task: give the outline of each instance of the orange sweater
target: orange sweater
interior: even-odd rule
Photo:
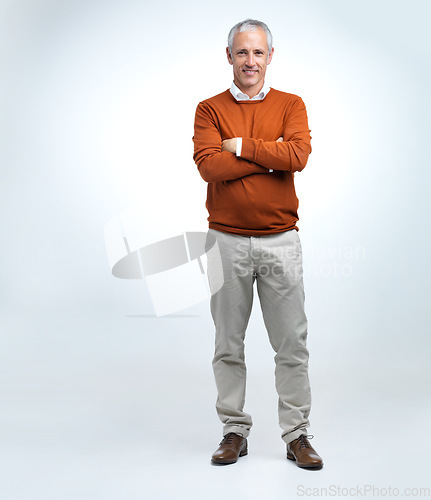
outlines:
[[[264,235],[296,229],[298,202],[294,186],[294,172],[302,170],[306,165],[311,149],[306,109],[302,99],[298,96],[271,89],[263,100],[236,101],[229,90],[199,103],[196,110],[194,136],[194,159],[202,177],[208,184],[206,207],[209,213],[209,228],[242,235]],[[221,151],[221,140],[242,136],[241,158],[227,151]],[[284,142],[276,142],[281,135]]]

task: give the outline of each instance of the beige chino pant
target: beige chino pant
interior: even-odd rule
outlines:
[[[209,229],[207,236],[206,249],[213,248],[208,253],[207,269],[211,295],[210,307],[215,326],[215,352],[213,360],[213,367],[218,395],[216,405],[218,416],[224,425],[223,436],[232,431],[247,438],[252,426],[252,417],[243,411],[246,391],[246,369],[244,351],[245,333],[252,308],[254,282],[256,281],[264,321],[275,356],[275,384],[279,399],[278,411],[283,440],[287,443],[306,433],[311,404],[311,396],[308,376],[307,321],[304,309],[304,292],[302,272],[302,252],[298,231],[293,230],[266,236],[242,236]]]

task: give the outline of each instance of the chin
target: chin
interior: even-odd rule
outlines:
[[[258,79],[254,78],[245,78],[247,79],[243,79],[243,83],[248,86],[252,86],[256,85],[259,81]]]

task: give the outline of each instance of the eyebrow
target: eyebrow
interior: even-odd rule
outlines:
[[[243,51],[247,51],[249,50],[244,48],[240,48],[236,50],[236,52]],[[265,49],[261,48],[256,48],[258,49],[252,49],[255,51],[260,51],[265,52]]]

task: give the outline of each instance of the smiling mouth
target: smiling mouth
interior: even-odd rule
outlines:
[[[258,70],[242,70],[248,75],[253,75],[258,72],[256,71]]]

